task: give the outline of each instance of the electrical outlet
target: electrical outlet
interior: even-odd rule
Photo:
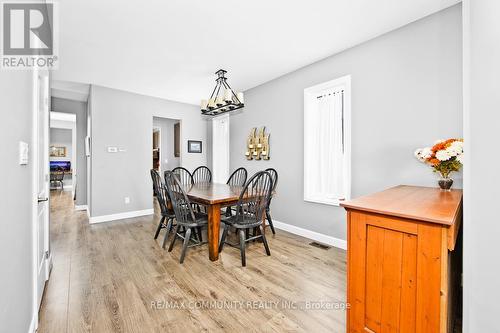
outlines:
[[[130,202],[130,197],[126,197],[124,198],[125,204],[129,204]]]

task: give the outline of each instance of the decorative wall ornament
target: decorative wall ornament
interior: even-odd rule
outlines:
[[[247,140],[247,151],[245,154],[247,160],[262,160],[260,159],[266,160],[270,160],[270,149],[269,142],[270,134],[265,134],[265,126],[264,126],[257,132],[257,128],[253,128],[250,133]]]

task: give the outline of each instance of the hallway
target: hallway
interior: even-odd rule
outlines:
[[[73,210],[70,192],[51,191],[51,246],[54,264],[41,307],[39,333],[76,332],[119,332],[264,331],[274,331],[333,332],[345,331],[345,311],[333,308],[336,304],[345,301],[346,280],[345,251],[334,248],[326,250],[310,246],[309,240],[278,230],[275,237],[269,237],[272,257],[266,256],[260,243],[249,244],[247,251],[248,267],[241,267],[239,250],[229,248],[221,254],[221,260],[212,263],[208,259],[206,246],[190,248],[183,265],[178,264],[180,244],[170,253],[161,249],[162,233],[157,241],[152,239],[158,219],[157,215],[99,224],[89,225],[86,212]],[[299,308],[318,301],[327,308],[306,311]],[[206,304],[211,301],[224,301],[233,306],[228,309]],[[169,309],[165,309],[166,302],[176,303]]]

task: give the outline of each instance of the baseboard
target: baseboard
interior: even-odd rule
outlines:
[[[90,224],[106,222],[124,219],[143,216],[150,215],[154,214],[154,209],[144,209],[146,210],[133,211],[115,214],[106,215],[90,217],[89,222]]]
[[[35,333],[37,329],[38,324],[37,326],[38,317],[36,313],[35,313],[32,318],[30,324],[28,333]]]
[[[328,245],[342,249],[347,251],[347,241],[337,238],[309,230],[295,226],[285,223],[277,221],[273,219],[273,223],[274,227],[309,239]]]
[[[88,209],[87,205],[75,205],[74,208],[77,211],[86,211]]]

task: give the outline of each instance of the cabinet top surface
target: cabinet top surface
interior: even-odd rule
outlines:
[[[437,188],[400,185],[384,191],[361,197],[340,204],[348,210],[356,210],[382,214],[423,221],[448,225],[454,224],[461,208],[462,196],[462,190],[443,191]]]

